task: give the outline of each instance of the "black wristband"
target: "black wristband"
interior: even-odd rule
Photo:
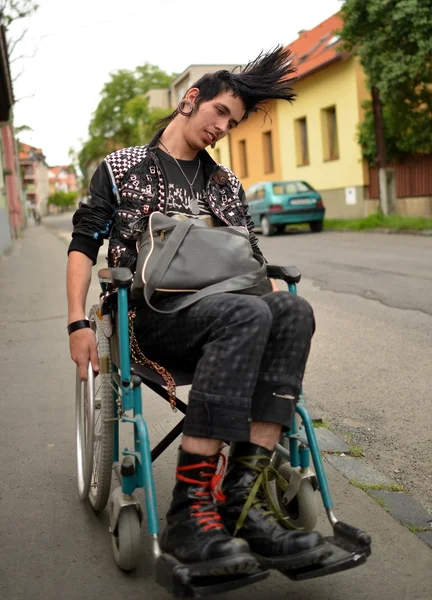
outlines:
[[[73,322],[67,326],[67,330],[69,335],[74,332],[80,329],[85,328],[91,328],[90,321],[86,319],[83,319]]]

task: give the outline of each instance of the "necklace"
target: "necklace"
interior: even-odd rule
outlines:
[[[197,170],[194,177],[192,181],[189,180],[177,159],[175,158],[161,140],[159,140],[159,143],[163,148],[175,162],[181,172],[186,180],[190,188],[192,199],[190,205],[191,211],[193,215],[198,215],[200,211],[198,200],[195,193],[193,186],[197,178],[200,169],[201,163],[198,157],[198,165]]]

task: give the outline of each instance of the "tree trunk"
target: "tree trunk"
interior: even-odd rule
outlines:
[[[395,212],[395,197],[393,181],[394,173],[392,170],[388,170],[387,165],[387,157],[382,106],[378,89],[374,85],[371,90],[374,121],[375,136],[377,151],[378,181],[379,185],[379,195],[381,212],[385,215],[391,214]]]

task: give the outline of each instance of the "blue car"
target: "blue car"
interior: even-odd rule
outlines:
[[[288,224],[308,223],[312,232],[322,232],[325,212],[325,208],[321,196],[307,183],[303,181],[269,181],[256,184],[247,189],[246,194],[250,214],[255,226],[260,228],[263,236],[270,236],[278,232],[282,232]]]

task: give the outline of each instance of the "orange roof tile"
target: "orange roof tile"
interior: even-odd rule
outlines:
[[[288,46],[294,56],[294,64],[296,65],[299,78],[302,78],[346,56],[346,53],[341,51],[340,47],[342,40],[334,33],[343,27],[343,21],[341,15],[337,13],[324,21],[314,28],[310,30],[302,32],[297,39]]]
[[[21,142],[19,142],[19,159],[22,160],[26,160],[30,159],[30,153],[32,152],[42,158],[44,158],[43,153],[41,148],[37,148],[25,143]]]

